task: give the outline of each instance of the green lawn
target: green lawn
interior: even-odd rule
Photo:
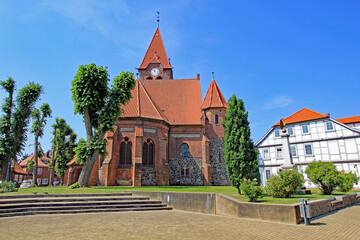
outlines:
[[[228,186],[165,186],[143,187],[122,187],[116,186],[110,187],[96,186],[88,188],[78,189],[70,189],[65,186],[58,186],[54,187],[39,187],[35,188],[19,189],[19,191],[10,193],[1,193],[4,194],[33,194],[35,191],[38,194],[42,194],[47,191],[50,194],[59,194],[82,193],[112,193],[121,192],[129,190],[152,191],[165,191],[188,192],[208,192],[221,193],[240,200],[243,201],[248,201],[247,197],[243,195],[239,195],[236,188]],[[298,203],[300,198],[308,198],[311,200],[326,198],[334,196],[338,196],[346,194],[346,193],[339,192],[335,191],[333,195],[322,195],[320,189],[310,189],[312,193],[311,195],[296,195],[290,198],[274,198],[267,196],[260,200],[259,203],[266,203],[287,204]],[[348,193],[354,193],[360,190],[352,190]]]

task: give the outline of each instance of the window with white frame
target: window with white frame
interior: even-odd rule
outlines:
[[[280,130],[275,130],[274,132],[274,136],[277,138],[280,137]]]
[[[42,185],[47,185],[48,184],[48,180],[49,179],[45,178],[43,179],[42,180]]]
[[[308,156],[312,156],[313,154],[312,145],[310,144],[306,144],[304,145],[305,149],[305,155]]]
[[[270,170],[266,170],[265,173],[266,180],[268,180],[270,178],[271,174]]]
[[[305,134],[309,134],[310,133],[309,129],[309,125],[302,125],[302,133]]]
[[[264,149],[263,152],[263,158],[265,159],[269,159],[270,158],[269,149]]]
[[[276,148],[276,158],[282,158],[282,148]]]
[[[40,185],[41,183],[41,179],[39,177],[37,180],[37,185]]]
[[[290,153],[292,157],[297,157],[297,155],[296,146],[290,146]]]
[[[333,123],[331,122],[326,122],[326,131],[333,131],[334,129]]]
[[[293,136],[294,134],[293,128],[291,127],[287,128],[287,131],[290,136]]]

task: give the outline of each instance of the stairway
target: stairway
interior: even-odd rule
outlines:
[[[87,213],[106,212],[135,211],[164,210],[169,210],[173,209],[160,201],[153,201],[148,197],[134,196],[130,193],[111,193],[109,194],[68,194],[22,195],[7,195],[0,196],[0,217],[22,216],[26,215],[47,214]]]

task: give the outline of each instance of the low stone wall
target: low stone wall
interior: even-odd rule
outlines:
[[[167,204],[176,210],[190,211],[195,212],[235,217],[247,218],[263,220],[286,223],[295,224],[301,223],[303,220],[300,216],[300,203],[294,204],[275,204],[257,203],[243,202],[225,195],[216,193],[202,193],[180,192],[164,192],[142,191],[127,191],[136,196],[148,196],[152,199],[161,201]],[[344,207],[346,207],[360,202],[360,193],[350,194],[329,199],[324,199],[312,201],[309,202],[312,218]]]
[[[357,203],[360,203],[360,192],[356,193],[339,196],[333,197],[325,199],[321,199],[307,202],[310,206],[310,212],[311,218],[319,216],[339,209],[353,205]]]

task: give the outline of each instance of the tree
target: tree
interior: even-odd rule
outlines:
[[[106,143],[104,140],[105,133],[109,131],[113,131],[113,126],[115,122],[121,114],[121,110],[120,106],[128,102],[131,97],[131,91],[135,86],[135,82],[133,73],[127,72],[123,72],[118,76],[113,79],[113,84],[110,89],[108,86],[109,76],[106,68],[93,64],[88,65],[80,65],[72,83],[72,96],[75,106],[75,113],[83,115],[86,131],[86,140],[80,141],[76,150],[77,160],[84,164],[78,181],[80,187],[88,187],[88,183],[93,166],[99,154],[106,155]]]
[[[45,103],[44,102],[40,108],[41,109],[34,109],[31,115],[33,122],[30,132],[35,135],[34,148],[34,157],[33,174],[32,187],[37,186],[37,177],[38,163],[39,151],[38,153],[39,148],[39,144],[38,139],[42,137],[44,133],[43,131],[47,121],[46,119],[47,117],[51,117],[51,110],[49,104]]]
[[[287,198],[294,194],[295,194],[300,190],[304,183],[304,179],[303,175],[297,172],[295,168],[291,170],[282,170],[278,172],[278,175],[273,175],[268,179],[266,188],[265,188],[267,193],[271,196],[277,198]]]
[[[15,101],[14,100],[15,82],[11,77],[5,81],[1,81],[0,84],[8,94],[2,107],[4,113],[0,120],[0,158],[2,179],[8,181],[11,179],[10,166],[11,161],[15,161],[17,156],[24,148],[27,137],[26,133],[29,122],[29,119],[34,106],[42,92],[42,88],[39,84],[31,83],[27,84],[21,89],[19,91]]]
[[[54,178],[54,172],[55,168],[58,175],[62,178],[67,168],[66,164],[74,157],[76,144],[75,143],[77,135],[73,131],[69,125],[68,125],[64,119],[60,118],[55,118],[55,122],[52,126],[53,128],[52,151],[52,156],[49,168],[50,168],[50,181],[49,185],[52,186]]]
[[[229,178],[233,186],[237,188],[240,195],[241,193],[240,185],[243,178],[260,180],[260,177],[258,169],[257,157],[257,153],[252,140],[250,137],[250,130],[248,118],[248,113],[246,110],[242,99],[237,99],[234,94],[228,101],[228,106],[224,123],[223,123],[225,135],[224,142],[225,147],[224,150],[226,166]]]
[[[344,191],[352,189],[354,183],[357,183],[358,179],[355,174],[349,173],[345,173],[337,170],[335,164],[330,162],[314,161],[309,163],[307,168],[305,172],[310,180],[321,190],[324,195],[331,195],[334,190],[338,187]]]

